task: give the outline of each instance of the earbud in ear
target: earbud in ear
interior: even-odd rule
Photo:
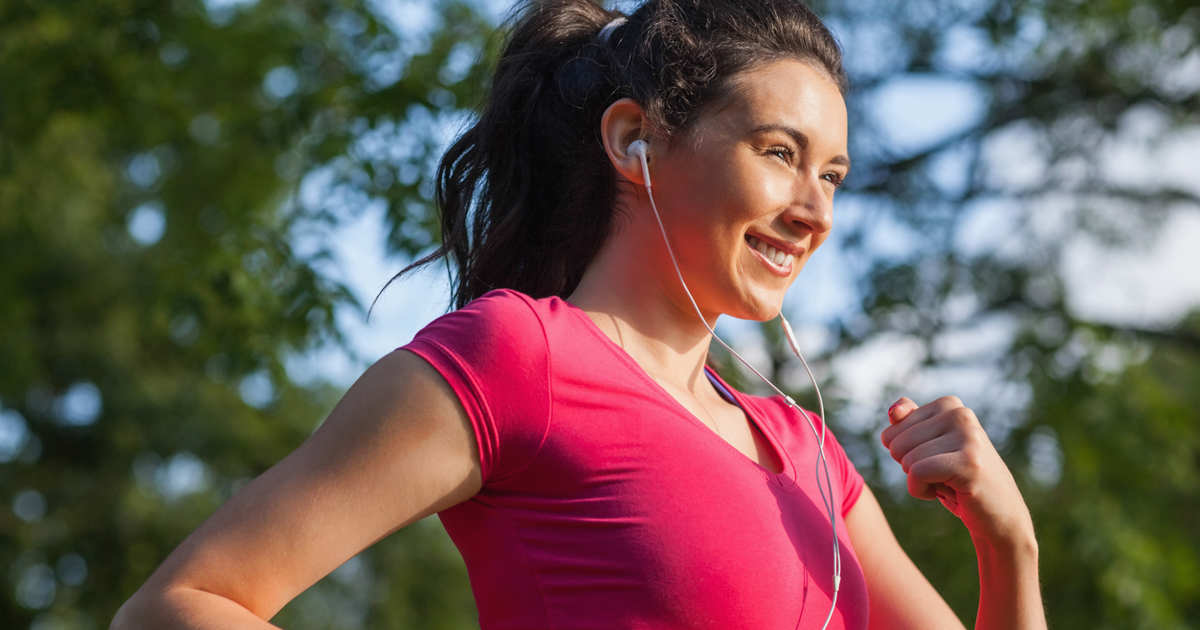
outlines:
[[[647,152],[648,146],[645,140],[639,139],[631,143],[627,149],[629,153],[642,156],[648,158]]]
[[[634,141],[628,146],[627,150],[630,154],[638,156],[643,173],[644,179],[644,184],[649,191],[650,185],[648,161],[648,143],[643,139],[639,139]]]

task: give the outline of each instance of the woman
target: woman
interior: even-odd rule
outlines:
[[[831,232],[833,194],[849,170],[840,51],[821,22],[795,0],[652,0],[624,19],[585,0],[537,2],[519,13],[479,122],[450,149],[440,166],[438,195],[445,245],[419,265],[449,254],[458,265],[454,310],[369,368],[307,442],[241,491],[177,548],[118,614],[113,627],[262,628],[285,603],[363,548],[420,518],[437,512],[467,562],[483,628],[961,628],[961,624],[896,542],[875,499],[830,433],[821,445],[807,425],[824,419],[800,413],[782,397],[754,397],[732,390],[705,362],[719,314],[761,321],[774,318],[801,267]],[[940,500],[967,525],[977,548],[981,587],[979,628],[1043,628],[1032,522],[1014,481],[970,410],[951,396],[920,406],[905,398],[892,407],[881,439],[906,472],[914,496]]]

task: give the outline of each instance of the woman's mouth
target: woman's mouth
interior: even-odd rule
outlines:
[[[745,239],[751,250],[772,273],[786,278],[791,275],[795,257],[791,254],[781,251],[752,235],[746,234]]]

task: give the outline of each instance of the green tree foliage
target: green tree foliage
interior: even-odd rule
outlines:
[[[338,306],[363,307],[328,272],[330,228],[373,202],[386,207],[388,244],[401,259],[426,250],[437,236],[431,202],[432,166],[445,135],[480,98],[496,47],[492,23],[473,6],[447,1],[402,6],[331,0],[231,2],[109,0],[47,3],[0,2],[0,495],[11,509],[0,511],[0,625],[79,628],[101,626],[162,558],[239,486],[296,448],[342,392],[290,370],[288,358],[343,339],[332,314]],[[825,378],[835,357],[897,335],[917,342],[917,371],[987,369],[995,395],[971,401],[1021,484],[1039,530],[1045,601],[1054,628],[1183,628],[1200,616],[1199,541],[1187,518],[1197,511],[1199,328],[1196,317],[1171,325],[1099,318],[1074,306],[1062,265],[1067,245],[1083,238],[1120,252],[1152,245],[1157,225],[1199,208],[1195,185],[1129,167],[1135,177],[1114,177],[1105,156],[1132,142],[1150,155],[1177,134],[1197,129],[1200,11],[1181,1],[870,0],[856,3],[814,3],[845,45],[855,87],[850,95],[854,167],[835,234],[855,277],[862,307],[838,314],[833,345],[814,364]],[[274,620],[285,627],[469,628],[476,617],[461,560],[436,521],[428,518],[372,547],[299,597]],[[838,433],[881,499],[902,543],[965,621],[973,619],[978,592],[973,554],[965,529],[938,505],[914,500],[886,472],[896,466],[877,444],[884,401],[853,401],[832,381],[825,397]],[[895,139],[878,99],[899,79],[951,81],[968,88],[982,105],[977,116],[915,146]],[[963,247],[965,225],[999,206],[1003,246]],[[964,355],[952,340],[999,321],[1009,333],[1001,347]],[[798,375],[773,329],[763,328],[774,374]],[[1020,178],[993,154],[1024,147]],[[888,240],[905,243],[905,255],[879,245]],[[902,379],[887,393],[909,391]]]
[[[223,3],[111,1],[0,3],[0,269],[0,496],[11,508],[0,513],[0,626],[100,628],[166,554],[238,487],[298,446],[342,393],[328,384],[300,382],[287,366],[288,357],[342,338],[332,315],[337,304],[361,308],[344,287],[320,271],[330,255],[324,236],[343,208],[383,190],[392,202],[428,204],[428,151],[438,143],[425,118],[475,97],[481,83],[470,62],[486,49],[490,23],[467,6],[450,2],[425,7],[429,33],[406,38],[365,5],[335,1]],[[464,627],[475,619],[461,561],[439,528],[422,523],[344,567],[279,615],[284,624],[311,627]],[[365,136],[413,120],[388,172],[362,156]],[[320,170],[335,175],[326,197],[306,202],[299,195],[303,175]],[[431,236],[425,212],[412,212],[396,225],[400,235],[414,221],[426,242]]]
[[[1191,522],[1200,511],[1200,437],[1196,425],[1200,401],[1200,311],[1170,331],[1192,343],[1148,343],[1135,335],[1081,332],[1067,345],[1066,354],[1033,369],[1034,402],[1021,440],[1030,444],[1026,457],[1039,460],[1057,448],[1065,465],[1057,483],[1025,474],[1031,504],[1040,516],[1044,580],[1055,597],[1047,602],[1051,614],[1061,627],[1159,628],[1193,628],[1200,614],[1200,538]],[[1021,339],[1019,347],[1041,344],[1035,339]]]

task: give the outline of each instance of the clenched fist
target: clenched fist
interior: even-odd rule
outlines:
[[[954,396],[946,396],[921,406],[907,398],[901,398],[887,411],[891,425],[882,431],[881,440],[906,473],[909,492],[915,497],[925,500],[939,499],[947,509],[961,519],[974,538],[994,542],[1012,541],[1033,536],[1032,521],[1022,496],[1008,468],[995,449],[973,411]]]

